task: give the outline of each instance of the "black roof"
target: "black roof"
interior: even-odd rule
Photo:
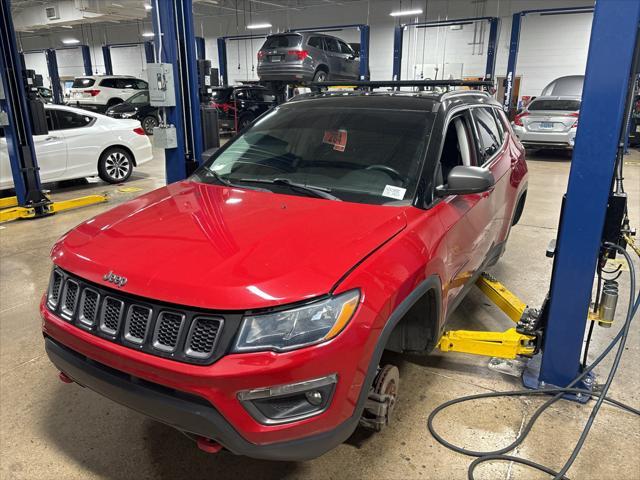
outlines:
[[[379,91],[372,92],[357,90],[333,91],[298,95],[283,105],[293,105],[303,103],[309,108],[333,106],[344,108],[367,108],[401,110],[420,110],[428,112],[435,112],[442,103],[457,105],[461,103],[477,104],[500,105],[497,101],[484,92],[471,90],[464,90],[444,92]]]

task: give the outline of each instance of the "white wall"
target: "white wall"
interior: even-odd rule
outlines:
[[[517,75],[522,76],[520,95],[538,95],[545,85],[559,76],[584,73],[592,18],[592,14],[575,14],[550,16],[528,15],[523,19]],[[399,9],[399,2],[388,0],[364,0],[340,6],[301,8],[297,10],[274,9],[268,12],[253,15],[252,22],[268,22],[272,24],[271,33],[291,28],[341,24],[368,23],[371,27],[370,70],[372,79],[390,79],[392,72],[393,38],[394,27],[399,20],[390,16],[390,12]],[[466,25],[460,30],[453,30],[448,27],[433,29],[409,29],[405,32],[402,78],[434,78],[437,65],[439,79],[450,75],[479,76],[484,75],[488,34],[488,23],[482,36],[476,31],[476,41],[473,45],[474,25]],[[593,3],[589,0],[489,0],[483,2],[469,0],[428,0],[428,12],[416,18],[402,17],[401,23],[418,21],[485,16],[498,16],[502,19],[497,51],[496,76],[505,76],[510,40],[511,17],[513,13],[527,9],[581,6]],[[139,24],[112,24],[70,29],[62,34],[21,35],[24,50],[60,46],[61,37],[75,37],[92,46],[92,60],[95,71],[103,72],[104,68],[100,46],[106,43],[142,41],[141,32],[152,30],[148,20]],[[223,11],[222,15],[196,15],[194,23],[196,35],[205,37],[206,55],[215,67],[218,59],[216,38],[225,35],[270,33],[245,30],[242,15],[238,29],[234,12]],[[239,80],[255,79],[256,54],[264,39],[249,41],[229,41],[228,56],[229,79],[232,83]],[[144,74],[144,54],[133,54],[115,58],[117,50],[113,50],[114,73]],[[357,42],[359,37],[355,30],[332,33],[350,42]],[[405,0],[402,8],[425,8],[425,2]]]
[[[43,79],[43,86],[50,88],[51,86],[45,54],[44,52],[36,52],[32,53],[24,53],[24,60],[27,69],[35,70],[36,74],[42,75]]]

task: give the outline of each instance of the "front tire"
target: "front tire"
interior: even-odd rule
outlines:
[[[323,82],[328,81],[329,77],[328,73],[323,70],[318,70],[315,74],[313,78],[313,82]]]
[[[111,184],[116,184],[124,182],[129,179],[132,173],[134,163],[132,154],[120,147],[114,147],[105,151],[99,159],[98,168],[99,177],[104,181]]]

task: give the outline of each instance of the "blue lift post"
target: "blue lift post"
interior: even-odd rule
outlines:
[[[590,13],[594,11],[594,8],[590,6],[574,7],[527,10],[514,13],[512,17],[511,35],[510,40],[508,63],[505,79],[505,86],[503,102],[503,109],[509,114],[511,110],[511,101],[513,86],[516,76],[516,68],[519,49],[520,36],[523,17],[530,14],[551,15]]]
[[[242,35],[235,35],[219,37],[217,39],[218,58],[220,83],[222,85],[228,85],[228,67],[227,44],[228,41],[233,41],[250,40],[262,38],[266,38],[267,34],[249,35],[244,34]]]
[[[487,59],[485,73],[485,80],[493,80],[495,74],[496,48],[499,26],[499,17],[472,17],[457,19],[412,23],[399,25],[395,27],[394,36],[393,61],[393,74],[392,78],[394,81],[401,80],[401,69],[404,31],[408,28],[412,27],[417,28],[434,28],[459,25],[469,25],[479,21],[488,21],[490,26],[487,53]]]
[[[195,37],[195,41],[196,55],[198,60],[203,60],[206,58],[205,55],[205,39],[202,37]]]
[[[46,214],[50,202],[42,192],[38,167],[33,140],[30,114],[28,108],[22,74],[24,67],[22,60],[17,48],[16,39],[9,2],[1,1],[0,8],[0,75],[6,99],[0,100],[0,104],[9,117],[9,125],[4,128],[7,144],[8,152],[18,205],[25,207],[34,207],[36,215]]]
[[[113,75],[113,66],[111,54],[111,49],[116,48],[129,47],[143,45],[145,53],[145,59],[147,63],[154,63],[154,45],[152,41],[147,41],[145,42],[137,42],[121,43],[107,44],[102,46],[103,57],[105,68],[105,75]]]
[[[547,325],[544,338],[539,383],[564,387],[581,372],[580,359],[594,276],[614,173],[616,155],[622,131],[626,128],[624,115],[635,49],[638,41],[638,27],[640,20],[640,2],[624,0],[599,0],[595,7],[581,108],[580,123],[577,133],[565,203],[560,223],[550,294]]]
[[[176,126],[177,148],[165,150],[165,159],[167,184],[185,179],[202,162],[202,150],[203,146],[198,88],[198,77],[196,65],[195,40],[193,29],[193,13],[192,0],[176,0],[172,2],[165,2],[161,0],[153,0],[153,25],[160,63],[172,63],[176,103],[175,107],[165,107],[167,114],[167,123]]]

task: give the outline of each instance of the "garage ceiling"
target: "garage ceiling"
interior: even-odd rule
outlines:
[[[46,0],[12,0],[12,13],[16,30],[20,32],[33,32],[39,30],[55,30],[81,24],[106,22],[115,23],[135,22],[148,19],[150,0],[60,0],[56,1]],[[212,17],[239,14],[258,14],[275,11],[298,11],[307,8],[323,6],[337,6],[362,1],[361,0],[194,0],[194,14],[198,17]]]

